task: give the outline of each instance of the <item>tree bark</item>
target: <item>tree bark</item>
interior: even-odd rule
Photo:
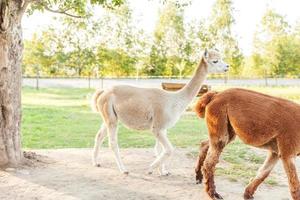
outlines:
[[[21,68],[23,48],[22,36],[21,19],[24,10],[23,7],[24,2],[20,0],[0,0],[0,167],[19,165],[22,160],[21,141],[20,127],[21,121]]]

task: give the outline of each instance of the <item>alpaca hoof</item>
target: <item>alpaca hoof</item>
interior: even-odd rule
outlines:
[[[214,194],[214,199],[219,200],[223,200],[223,197],[219,194],[216,192]]]
[[[172,174],[169,172],[164,172],[159,175],[163,176],[170,176]]]
[[[101,167],[100,163],[94,163],[93,165],[96,167]]]
[[[300,189],[297,190],[293,192],[292,193],[293,200],[294,199],[300,199]]]
[[[214,200],[223,200],[223,197],[219,194],[216,192],[212,192],[214,193],[208,193],[208,197],[209,195],[211,199]]]
[[[162,176],[167,176],[171,175],[168,170],[167,170],[163,168],[158,168],[159,175]]]
[[[250,200],[254,199],[253,194],[254,193],[249,191],[251,190],[247,189],[246,189],[244,193],[244,200]]]
[[[124,175],[128,175],[129,173],[129,171],[124,171],[122,172]]]
[[[250,197],[245,197],[244,195],[244,200],[253,200],[254,199],[253,195],[252,197],[248,196]]]
[[[153,168],[150,167],[147,172],[148,175],[152,175],[153,173]]]
[[[197,175],[196,178],[196,184],[201,184],[202,182],[202,178],[198,177]]]

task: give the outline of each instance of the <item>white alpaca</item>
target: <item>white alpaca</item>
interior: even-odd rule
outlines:
[[[228,65],[222,61],[220,54],[213,50],[206,50],[203,55],[199,64],[192,78],[186,86],[177,92],[168,92],[161,89],[153,88],[142,88],[125,85],[121,85],[115,86],[107,90],[100,90],[96,91],[93,97],[93,102],[94,110],[100,113],[104,121],[96,136],[93,157],[93,165],[100,166],[97,160],[99,150],[107,133],[109,138],[109,144],[114,153],[116,161],[121,172],[128,174],[127,170],[120,159],[117,135],[117,128],[118,120],[131,129],[140,130],[150,129],[156,138],[155,152],[156,158],[150,166],[148,173],[152,173],[154,168],[158,167],[160,175],[169,175],[164,164],[166,160],[173,152],[173,147],[167,136],[167,129],[173,127],[189,104],[197,94],[208,73],[224,72],[228,70]]]

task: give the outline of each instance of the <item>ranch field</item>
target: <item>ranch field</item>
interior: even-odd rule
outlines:
[[[36,90],[33,88],[25,87],[23,90],[22,100],[23,112],[22,131],[23,135],[23,146],[26,148],[43,149],[56,148],[88,148],[93,146],[93,139],[99,127],[102,122],[100,116],[96,113],[92,112],[89,104],[91,96],[93,93],[94,89],[56,88],[51,88]],[[187,112],[181,119],[174,128],[170,129],[168,134],[173,144],[179,147],[196,147],[200,140],[207,138],[207,132],[204,120],[198,119],[193,112]],[[139,148],[152,147],[154,144],[153,136],[148,131],[140,132],[134,131],[127,129],[120,123],[119,130],[119,140],[121,148]],[[250,89],[285,98],[300,103],[300,87],[253,87],[248,89]],[[216,87],[212,90],[221,91],[227,88],[224,87]]]
[[[0,176],[0,182],[8,184],[8,188],[0,187],[5,192],[0,195],[0,199],[5,199],[5,194],[12,199],[23,199],[28,196],[16,196],[15,192],[8,193],[8,189],[21,186],[15,182],[22,178],[22,184],[28,186],[28,191],[37,191],[36,196],[30,194],[27,199],[121,199],[118,193],[124,194],[127,199],[200,199],[202,186],[195,185],[193,170],[195,157],[197,153],[199,142],[207,138],[207,131],[204,120],[197,118],[193,112],[187,111],[174,128],[170,129],[168,134],[171,141],[177,149],[170,164],[171,177],[159,177],[155,174],[151,176],[145,174],[148,166],[154,158],[152,149],[154,145],[154,139],[150,132],[146,131],[140,132],[129,130],[120,123],[119,130],[119,141],[122,157],[130,172],[128,177],[119,174],[112,153],[108,150],[106,141],[101,154],[102,168],[95,168],[91,166],[91,149],[93,145],[95,135],[101,123],[101,117],[96,113],[92,113],[89,104],[93,89],[63,88],[45,88],[38,90],[25,86],[22,97],[23,110],[22,135],[22,144],[26,151],[36,152],[34,170],[30,167],[4,172]],[[266,152],[248,147],[237,140],[225,148],[220,162],[217,169],[217,186],[226,199],[241,199],[244,187],[255,174],[257,170],[264,160]],[[287,181],[280,163],[274,170],[262,188],[258,190],[257,199],[270,199],[263,194],[275,195],[273,199],[289,199]],[[296,102],[300,103],[300,87],[247,87],[250,89],[289,99]],[[48,190],[55,195],[50,197],[41,196]],[[217,86],[211,89],[219,91],[229,88]],[[79,193],[78,188],[86,188],[85,192]],[[145,190],[138,193],[133,187]],[[28,182],[33,183],[32,188]]]

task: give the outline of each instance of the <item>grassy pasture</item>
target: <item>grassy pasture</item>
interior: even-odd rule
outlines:
[[[63,88],[50,88],[37,90],[27,87],[23,88],[22,103],[23,107],[22,134],[22,143],[24,148],[31,149],[60,148],[88,148],[93,147],[94,137],[101,123],[101,117],[96,113],[91,112],[89,104],[89,100],[92,94],[93,90],[85,89]],[[258,155],[251,149],[237,140],[226,147],[221,157],[226,161],[226,167],[219,168],[217,172],[220,175],[225,175],[234,181],[240,179],[246,181],[253,177],[260,164],[263,162],[264,158]],[[193,155],[197,152],[199,141],[203,140],[207,138],[207,131],[204,120],[200,120],[193,114],[186,114],[180,120],[168,133],[171,141],[176,147],[190,147]],[[143,131],[141,132],[130,130],[120,124],[119,129],[119,143],[121,148],[142,148],[153,147],[154,143],[154,139],[149,131]],[[294,101],[300,103],[300,88],[294,87],[251,87],[250,89],[289,99]],[[226,89],[226,87],[216,87],[212,89],[220,91]],[[273,178],[269,178],[267,183],[272,184],[276,183]],[[107,140],[104,145],[107,146]]]

